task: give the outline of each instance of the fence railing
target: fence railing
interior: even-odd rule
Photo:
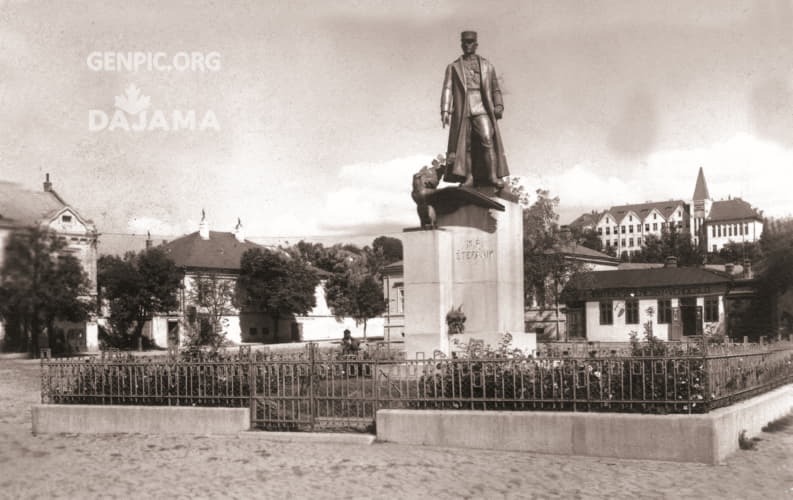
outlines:
[[[643,356],[505,356],[410,359],[356,355],[341,356],[337,351],[322,351],[313,346],[300,353],[276,354],[241,349],[238,353],[212,356],[194,354],[143,358],[124,355],[108,355],[92,358],[42,359],[42,402],[60,404],[113,404],[222,406],[251,407],[251,426],[278,429],[366,428],[373,423],[377,409],[400,408],[498,410],[538,410],[656,413],[703,413],[793,381],[793,342],[780,342],[766,345],[722,345]]]

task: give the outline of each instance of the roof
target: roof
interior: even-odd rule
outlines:
[[[760,214],[747,202],[739,198],[736,198],[728,200],[714,201],[709,214],[708,221],[736,220],[743,219],[761,219]]]
[[[253,248],[267,248],[246,240],[242,242],[238,241],[232,232],[224,232],[210,231],[210,238],[205,240],[200,237],[199,232],[195,232],[174,240],[161,246],[166,253],[179,267],[192,268],[235,270],[240,270],[240,261],[244,252]]]
[[[709,193],[705,179],[703,170],[700,166],[694,192],[692,200],[701,200],[710,199]]]
[[[404,264],[402,260],[400,260],[387,265],[383,267],[382,272],[383,274],[390,275],[402,274],[404,271]]]
[[[620,260],[609,255],[584,246],[576,243],[565,243],[557,247],[556,251],[566,256],[568,256],[582,260],[593,261],[598,261],[612,263],[616,265]]]
[[[59,211],[68,206],[53,190],[47,191],[32,191],[14,183],[0,181],[0,217],[5,225],[22,226],[35,226],[54,217]]]
[[[688,212],[688,206],[684,200],[670,200],[658,202],[648,202],[636,204],[631,204],[615,206],[606,211],[610,214],[619,222],[631,211],[635,212],[643,221],[655,208],[667,219],[675,210],[679,206],[683,206],[684,211]]]
[[[703,285],[726,284],[731,282],[731,278],[727,275],[718,272],[697,267],[666,267],[664,268],[640,269],[629,269],[583,273],[571,281],[572,286],[584,290],[600,290],[624,288],[640,288]]]
[[[581,229],[585,228],[589,226],[595,226],[603,214],[603,212],[589,212],[581,215],[569,224],[570,227],[581,228]]]

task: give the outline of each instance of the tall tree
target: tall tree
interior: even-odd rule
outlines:
[[[235,285],[232,279],[221,277],[214,273],[209,274],[199,274],[191,278],[187,291],[187,301],[190,307],[196,307],[196,314],[188,319],[188,344],[194,346],[208,346],[214,351],[221,347],[225,340],[224,328],[227,322],[226,317],[234,313],[233,305]]]
[[[274,319],[276,338],[278,334],[279,319],[295,315],[305,315],[316,305],[315,290],[319,282],[318,276],[306,262],[287,253],[262,248],[248,249],[241,258],[241,269],[235,292],[235,303],[240,309],[265,313]]]
[[[179,304],[178,294],[183,277],[183,273],[161,248],[151,248],[138,253],[129,252],[122,258],[115,256],[102,256],[98,262],[98,272],[101,297],[108,302],[110,311],[109,321],[112,331],[113,342],[120,346],[129,347],[136,345],[139,350],[143,347],[142,331],[145,324],[154,314],[165,313],[177,309]]]
[[[576,278],[574,283],[585,284],[585,265],[579,261],[565,257],[565,250],[576,243],[572,235],[568,232],[559,231],[557,209],[559,202],[558,196],[551,198],[547,190],[537,189],[535,202],[524,209],[524,290],[526,303],[530,305],[534,300],[540,308],[554,307],[556,312],[557,332],[559,332],[559,309],[563,287],[572,279]]]
[[[22,339],[31,355],[38,355],[40,334],[46,329],[50,346],[54,346],[54,322],[58,319],[73,321],[83,321],[95,305],[89,302],[88,280],[79,262],[72,256],[65,252],[66,242],[44,229],[32,228],[13,232],[6,247],[0,286],[0,314],[6,319],[13,319],[21,328]]]
[[[386,305],[380,280],[380,273],[384,264],[383,253],[378,249],[372,249],[366,246],[361,255],[346,262],[346,269],[331,276],[326,283],[326,297],[328,304],[336,317],[352,317],[358,325],[364,324],[364,337],[366,337],[366,329],[368,320],[383,314],[386,309]]]
[[[372,245],[373,249],[382,253],[386,265],[399,261],[403,259],[403,248],[402,241],[396,238],[384,236],[380,236],[373,240]]]

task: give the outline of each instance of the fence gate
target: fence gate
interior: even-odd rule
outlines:
[[[250,368],[251,406],[251,428],[263,430],[296,431],[361,431],[373,430],[376,410],[378,406],[376,375],[377,361],[358,359],[353,356],[338,358],[330,354],[324,356],[311,344],[304,359],[269,360],[252,362]]]

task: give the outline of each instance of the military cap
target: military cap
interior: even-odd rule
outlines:
[[[471,40],[476,41],[477,39],[477,32],[473,31],[463,31],[461,34],[461,40]]]

